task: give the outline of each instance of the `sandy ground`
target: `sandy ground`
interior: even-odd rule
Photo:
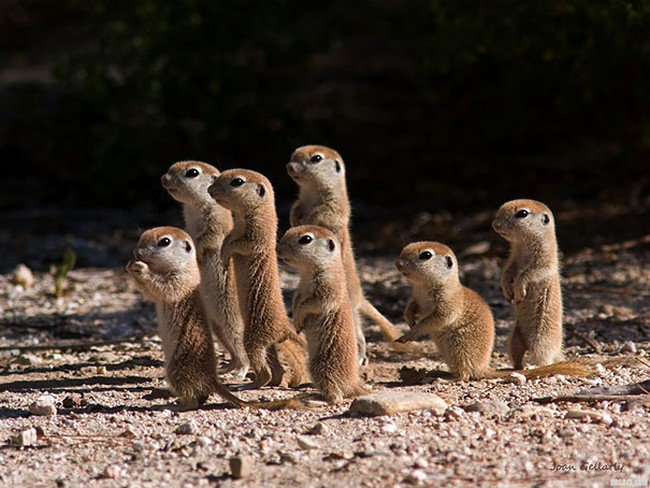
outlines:
[[[0,276],[0,482],[4,486],[316,486],[394,486],[414,484],[429,486],[501,485],[518,486],[623,486],[619,480],[647,484],[650,479],[648,402],[551,403],[543,406],[532,399],[551,395],[572,394],[588,387],[622,385],[649,378],[649,369],[639,362],[637,367],[621,367],[592,378],[548,378],[519,385],[486,379],[466,384],[443,378],[409,386],[400,381],[399,370],[402,366],[445,370],[428,341],[419,344],[423,352],[416,355],[392,351],[375,329],[369,328],[371,365],[362,372],[373,389],[404,389],[437,393],[451,406],[443,416],[424,411],[374,418],[349,415],[349,403],[310,411],[270,412],[231,408],[214,395],[202,410],[178,413],[171,398],[165,397],[161,355],[152,306],[143,302],[121,268],[81,269],[71,272],[68,297],[52,298],[52,278],[46,273],[36,273],[36,285],[27,291],[11,284],[8,275]],[[571,356],[588,354],[604,356],[642,354],[650,349],[650,251],[641,247],[629,250],[587,250],[565,257],[564,279],[567,353]],[[498,291],[499,258],[481,256],[462,259],[463,281],[486,297],[495,314],[498,338],[493,366],[508,367],[503,351],[512,312]],[[392,319],[398,322],[410,290],[391,265],[394,256],[361,259],[361,272],[369,298]],[[43,393],[56,398],[57,416],[31,416],[27,407]],[[35,446],[11,447],[7,439],[29,426],[43,429]],[[231,479],[229,460],[236,456],[250,456],[253,469],[244,480]],[[295,394],[281,387],[237,392],[244,398],[278,398]],[[77,349],[38,349],[42,346],[88,343],[98,341],[123,341],[116,344]],[[605,412],[604,421],[568,418],[566,413],[578,409]],[[283,282],[288,293],[296,284],[296,278],[283,270]],[[469,412],[462,407],[480,402],[482,412]],[[176,429],[189,422],[184,435]]]

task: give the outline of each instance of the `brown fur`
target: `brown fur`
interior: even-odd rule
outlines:
[[[159,334],[162,340],[165,357],[165,369],[168,383],[179,398],[179,404],[185,408],[196,408],[204,403],[212,392],[216,392],[226,400],[237,406],[247,405],[219,382],[216,373],[216,361],[212,339],[203,311],[199,291],[200,273],[196,261],[194,244],[188,233],[173,227],[160,227],[143,232],[134,254],[134,260],[127,263],[127,270],[145,296],[156,303]],[[170,239],[171,243],[165,247],[157,245],[165,237]]]
[[[431,335],[449,369],[463,381],[486,378],[507,378],[515,371],[530,379],[559,375],[585,377],[595,374],[597,361],[589,358],[579,358],[555,363],[529,370],[505,371],[492,369],[489,364],[494,340],[494,320],[488,305],[478,294],[462,285],[459,281],[456,256],[446,245],[433,242],[419,242],[406,245],[395,265],[413,285],[413,295],[407,305],[404,316],[412,329],[398,340],[402,341],[413,340],[424,335]],[[600,361],[604,367],[611,367],[628,362],[626,358],[619,360]],[[430,251],[433,255],[429,260],[419,259],[423,251]],[[451,269],[447,262],[449,257]]]
[[[413,295],[408,304],[405,313],[405,319],[412,329],[397,340],[401,342],[413,340],[424,335],[430,335],[436,344],[442,357],[452,372],[464,381],[484,377],[490,370],[489,363],[494,341],[494,321],[489,307],[479,295],[461,284],[459,280],[457,259],[453,251],[443,244],[432,242],[416,242],[406,246],[402,251],[396,265],[399,270],[413,286]],[[427,259],[419,258],[427,252],[432,256]]]
[[[385,339],[392,341],[399,337],[398,331],[364,296],[356,267],[350,231],[351,208],[346,187],[344,162],[339,153],[329,148],[322,146],[311,145],[301,147],[295,150],[287,167],[288,173],[299,186],[299,196],[291,209],[290,220],[292,227],[305,224],[322,226],[334,232],[342,246],[342,260],[347,280],[347,288],[355,324],[360,360],[367,362],[365,339],[360,315],[366,316],[379,326]],[[316,163],[310,161],[316,155],[322,156],[322,160]]]
[[[296,332],[286,314],[281,291],[276,253],[277,223],[273,189],[268,179],[258,173],[249,170],[237,169],[224,171],[208,190],[215,201],[233,212],[234,227],[224,240],[221,251],[222,263],[229,264],[232,257],[234,262],[240,306],[245,325],[244,342],[251,366],[256,376],[254,385],[259,386],[277,382],[283,373],[279,363],[269,364],[269,352],[273,352],[272,346],[276,345],[293,369],[289,384],[293,387],[308,381],[305,353],[306,342]],[[244,182],[238,186],[232,185],[239,179]]]
[[[492,224],[495,230],[511,244],[510,255],[502,272],[501,285],[505,297],[514,304],[516,317],[510,340],[510,353],[515,368],[520,370],[523,366],[524,355],[528,350],[531,363],[539,365],[546,365],[562,359],[563,328],[562,323],[562,299],[560,281],[558,249],[556,240],[553,215],[548,207],[540,202],[529,200],[515,200],[506,203],[499,209]],[[522,210],[530,212],[526,217],[518,218],[515,215]]]
[[[285,233],[278,246],[278,256],[300,272],[301,280],[293,300],[293,311],[295,325],[298,331],[304,331],[307,337],[311,374],[315,384],[327,402],[334,403],[369,392],[360,381],[355,331],[345,279],[345,273],[341,258],[340,244],[334,233],[320,226],[299,226],[291,229]],[[299,243],[300,239],[310,239],[310,242]]]
[[[239,309],[234,272],[232,263],[224,274],[220,256],[220,252],[223,240],[233,227],[231,212],[216,204],[208,192],[208,188],[220,173],[217,169],[206,163],[194,161],[184,161],[173,164],[161,179],[162,185],[174,199],[182,204],[186,229],[196,243],[201,279],[200,290],[204,309],[219,343],[230,353],[231,363],[220,372],[227,373],[232,371],[239,380],[245,378],[249,365],[243,342],[244,326]]]

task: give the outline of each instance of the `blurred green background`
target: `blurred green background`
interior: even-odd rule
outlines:
[[[3,2],[0,8],[0,154],[4,163],[0,189],[0,205],[3,209],[47,205],[130,207],[160,202],[159,176],[173,162],[184,159],[201,159],[223,168],[242,165],[266,173],[276,185],[280,199],[289,200],[296,192],[283,167],[295,146],[317,142],[337,148],[346,160],[353,201],[406,209],[491,209],[507,198],[525,196],[542,199],[553,205],[559,202],[617,202],[647,194],[650,145],[650,1],[589,1],[299,1],[194,0],[86,1],[27,0]]]

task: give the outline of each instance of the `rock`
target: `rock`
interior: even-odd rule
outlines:
[[[313,450],[318,448],[318,445],[311,439],[307,437],[302,436],[298,436],[297,438],[297,442],[300,448],[304,450]]]
[[[30,353],[26,353],[21,355],[17,358],[17,363],[23,365],[33,365],[40,364],[43,362],[42,358]]]
[[[105,366],[97,366],[96,369],[96,373],[99,374],[106,374],[107,370]]]
[[[414,484],[422,484],[426,481],[427,477],[426,473],[420,469],[415,469],[405,478],[405,482],[407,483]]]
[[[381,427],[382,432],[387,433],[393,433],[397,432],[398,428],[399,427],[395,424],[393,423],[389,423],[384,425]]]
[[[9,444],[13,446],[31,446],[37,443],[38,437],[37,432],[35,428],[29,428],[23,430],[9,439]]]
[[[627,341],[622,348],[622,352],[627,352],[635,354],[637,353],[637,348],[634,342],[630,341]]]
[[[245,456],[237,456],[230,459],[229,462],[231,472],[231,476],[236,479],[242,479],[247,477],[251,474],[253,466],[253,461],[251,457]]]
[[[112,479],[120,477],[122,474],[122,470],[118,465],[112,464],[114,465],[108,465],[105,469],[102,475],[106,478]]]
[[[198,427],[194,421],[190,421],[180,425],[175,431],[176,434],[183,435],[198,435]]]
[[[467,405],[463,407],[465,411],[470,412],[479,412],[483,414],[492,415],[502,415],[510,411],[508,406],[505,402],[498,400],[493,401],[481,401],[471,404]]]
[[[306,431],[307,434],[312,435],[320,435],[324,433],[326,428],[321,422],[317,423]]]
[[[197,444],[201,446],[202,447],[206,447],[212,444],[212,440],[208,437],[204,436],[198,436],[196,440]]]
[[[521,385],[525,384],[527,380],[525,376],[524,375],[520,373],[514,372],[509,375],[510,380],[515,383]]]
[[[103,363],[107,363],[119,361],[121,357],[111,352],[102,352],[91,357],[91,361],[96,362]]]
[[[32,287],[34,282],[33,272],[24,264],[19,264],[14,270],[12,275],[11,282],[16,285],[21,286],[24,290],[28,289]]]
[[[78,393],[72,393],[64,398],[62,403],[63,408],[77,408],[82,407],[87,405],[87,401],[84,399],[82,394]]]
[[[373,393],[355,399],[350,407],[349,412],[377,416],[417,410],[432,410],[438,415],[443,415],[448,406],[446,402],[437,395],[430,393],[392,390],[385,390]]]
[[[49,395],[44,395],[37,398],[29,407],[29,412],[34,415],[51,416],[56,415],[57,411],[55,405],[55,398]]]
[[[298,464],[298,459],[294,454],[286,452],[280,452],[279,454],[281,463],[288,463],[294,465]]]
[[[459,419],[463,417],[466,411],[461,408],[456,406],[453,406],[448,408],[445,412],[445,417],[449,419]]]
[[[592,410],[586,410],[574,409],[566,412],[565,418],[578,419],[591,419],[602,423],[606,425],[610,425],[614,421],[609,413],[600,411]]]

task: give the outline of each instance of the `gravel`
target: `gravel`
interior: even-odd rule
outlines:
[[[595,378],[547,378],[517,383],[491,380],[462,383],[442,377],[425,377],[414,385],[400,382],[400,367],[446,370],[430,342],[420,342],[420,353],[396,352],[381,340],[379,331],[369,326],[370,364],[362,373],[373,390],[438,395],[448,406],[442,415],[427,409],[374,417],[349,412],[350,402],[310,410],[273,412],[230,408],[214,394],[199,411],[180,412],[165,391],[161,345],[156,335],[154,309],[143,302],[121,268],[80,268],[69,275],[69,294],[60,299],[53,298],[51,276],[35,271],[33,286],[27,289],[11,283],[11,273],[0,275],[0,376],[0,438],[5,444],[0,451],[0,485],[9,486],[253,486],[450,486],[487,485],[602,486],[614,479],[650,480],[650,406],[640,394],[638,402],[558,403],[539,405],[534,398],[574,394],[586,388],[623,385],[648,379],[648,368],[642,365],[604,370]],[[566,255],[564,273],[567,356],[594,354],[594,344],[603,356],[645,354],[650,350],[649,251],[643,249],[601,252],[597,250]],[[495,314],[497,340],[492,365],[501,369],[510,366],[504,353],[512,312],[498,290],[499,258],[483,255],[461,261],[464,280],[487,299]],[[368,297],[397,324],[410,290],[392,267],[393,255],[361,258],[361,273]],[[245,399],[289,397],[296,393],[282,388],[237,391]],[[32,404],[58,410],[57,415],[30,415]],[[295,286],[296,278],[283,271],[283,283]],[[53,344],[73,346],[47,349]]]

